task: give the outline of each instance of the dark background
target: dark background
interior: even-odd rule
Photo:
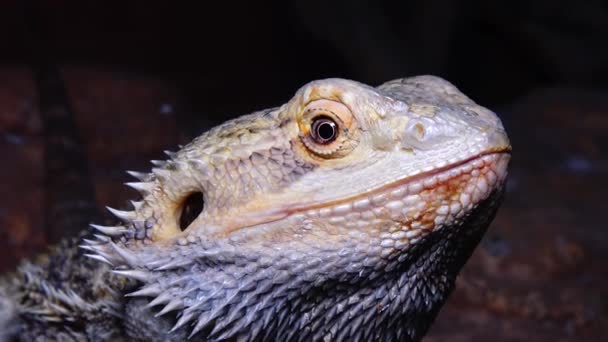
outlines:
[[[122,208],[135,194],[120,184],[128,180],[123,169],[147,170],[149,159],[163,159],[162,149],[174,149],[215,124],[239,115],[286,102],[302,84],[317,78],[344,77],[375,85],[394,78],[430,73],[446,78],[479,103],[499,113],[511,137],[514,150],[506,200],[491,229],[458,280],[458,287],[425,340],[430,341],[458,341],[481,340],[506,341],[605,341],[608,333],[608,241],[607,228],[608,199],[608,5],[602,1],[441,1],[326,1],[314,0],[197,2],[197,7],[180,1],[5,1],[0,4],[0,262],[0,271],[12,270],[21,258],[32,256],[62,236],[70,235],[90,221],[104,222],[103,204]]]

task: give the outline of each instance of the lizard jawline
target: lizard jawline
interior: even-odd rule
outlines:
[[[230,233],[262,224],[266,224],[281,220],[291,216],[300,214],[312,210],[321,210],[325,208],[337,207],[343,204],[351,204],[359,200],[367,198],[371,198],[379,194],[389,193],[394,189],[400,187],[415,184],[420,184],[421,188],[416,191],[409,191],[404,195],[410,195],[418,193],[425,189],[432,188],[459,175],[480,167],[486,164],[491,164],[490,168],[503,180],[506,176],[506,167],[496,167],[496,165],[502,158],[510,156],[510,148],[497,148],[480,153],[466,159],[445,166],[397,180],[361,194],[331,201],[315,204],[307,204],[277,209],[254,213],[236,218],[221,230],[225,235]],[[445,179],[432,186],[422,186],[425,180],[440,176],[441,175],[448,175]],[[462,172],[454,175],[450,175],[450,171],[462,170]],[[473,168],[468,171],[464,171],[469,165]]]

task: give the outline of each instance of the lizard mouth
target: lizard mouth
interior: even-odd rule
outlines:
[[[455,217],[464,214],[490,195],[492,191],[503,183],[507,175],[507,166],[510,159],[510,146],[488,150],[466,159],[429,171],[406,177],[358,195],[327,202],[280,208],[270,211],[261,212],[235,219],[227,231],[233,231],[281,220],[287,217],[299,217],[310,219],[326,218],[329,222],[349,226],[363,226],[374,220],[389,219],[404,221],[432,212],[433,220],[440,216],[447,218],[451,215]]]
[[[439,186],[449,180],[465,173],[475,176],[478,174],[472,171],[486,167],[487,172],[494,172],[498,178],[506,178],[506,165],[498,165],[498,162],[505,158],[510,159],[510,148],[504,149],[487,151],[474,156],[452,164],[426,172],[424,172],[395,181],[362,194],[338,200],[323,203],[316,205],[304,206],[296,208],[287,212],[291,214],[312,209],[317,209],[327,207],[331,207],[346,203],[352,203],[364,198],[373,198],[377,195],[382,195],[388,192],[395,192],[397,188],[398,190],[395,194],[400,194],[403,190],[403,194],[420,192],[422,190]],[[402,187],[407,187],[407,189],[399,189]]]

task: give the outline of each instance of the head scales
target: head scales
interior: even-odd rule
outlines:
[[[149,297],[148,307],[158,307],[157,317],[171,313],[175,322],[171,332],[220,340],[235,337],[247,340],[277,338],[385,339],[420,338],[452,287],[456,273],[466,260],[494,214],[506,173],[509,145],[500,121],[489,111],[476,105],[449,83],[431,76],[391,81],[376,89],[351,81],[335,79],[310,82],[286,105],[245,116],[211,129],[165,161],[154,161],[155,168],[148,174],[130,172],[141,182],[126,184],[142,193],[142,201],[133,202],[133,211],[109,210],[123,222],[116,227],[91,226],[100,233],[98,240],[85,242],[92,258],[114,265],[114,273],[141,281],[143,285],[128,297]],[[346,137],[333,152],[317,154],[306,145],[304,107],[318,99],[333,101],[346,108]],[[178,217],[185,197],[202,190],[206,207],[184,232],[180,230]]]

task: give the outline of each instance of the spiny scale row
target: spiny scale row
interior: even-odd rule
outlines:
[[[98,261],[106,263],[112,266],[122,263],[132,266],[137,264],[136,256],[126,248],[120,247],[112,242],[112,238],[117,238],[129,233],[135,233],[134,230],[127,226],[132,225],[137,228],[136,221],[138,217],[137,213],[143,206],[144,201],[131,201],[134,210],[128,211],[106,207],[109,212],[127,225],[107,226],[92,224],[89,226],[100,233],[96,235],[97,241],[89,240],[84,240],[85,244],[81,245],[80,247],[90,252],[86,256]],[[177,167],[183,167],[182,163],[174,160],[177,155],[177,152],[167,151],[163,151],[171,160],[150,160],[154,167],[151,173],[133,171],[126,172],[141,182],[129,182],[124,184],[141,193],[143,197],[152,193],[157,185],[154,179],[165,180],[171,176],[171,171],[165,168],[170,166]],[[169,269],[184,266],[184,263],[173,262],[169,261],[160,265],[158,270]],[[120,271],[122,275],[140,280],[143,276],[142,272]],[[106,247],[107,245],[111,246],[114,253],[109,253]],[[142,229],[149,228],[144,225]]]
[[[100,254],[86,254],[90,258],[113,265],[112,257],[104,252],[99,253],[102,249],[94,247],[100,242],[107,243],[112,238],[120,237],[132,230],[124,226],[106,226],[94,224],[90,224],[90,227],[104,235],[95,235],[98,241],[85,240],[86,244],[79,247],[87,250],[96,252]],[[152,180],[153,175],[160,178],[168,176],[171,171],[154,167],[153,173],[146,173],[134,171],[127,171],[128,174],[141,181],[139,182],[129,182],[124,184],[138,191],[144,196],[153,192],[156,185]],[[129,211],[121,210],[108,207],[105,208],[113,215],[125,223],[130,224],[134,222],[137,218],[137,212],[143,205],[144,201],[131,201],[134,211]],[[170,162],[166,161],[159,161],[153,160],[152,163],[157,166],[162,167],[166,166]],[[164,151],[171,158],[175,156],[174,152]]]

